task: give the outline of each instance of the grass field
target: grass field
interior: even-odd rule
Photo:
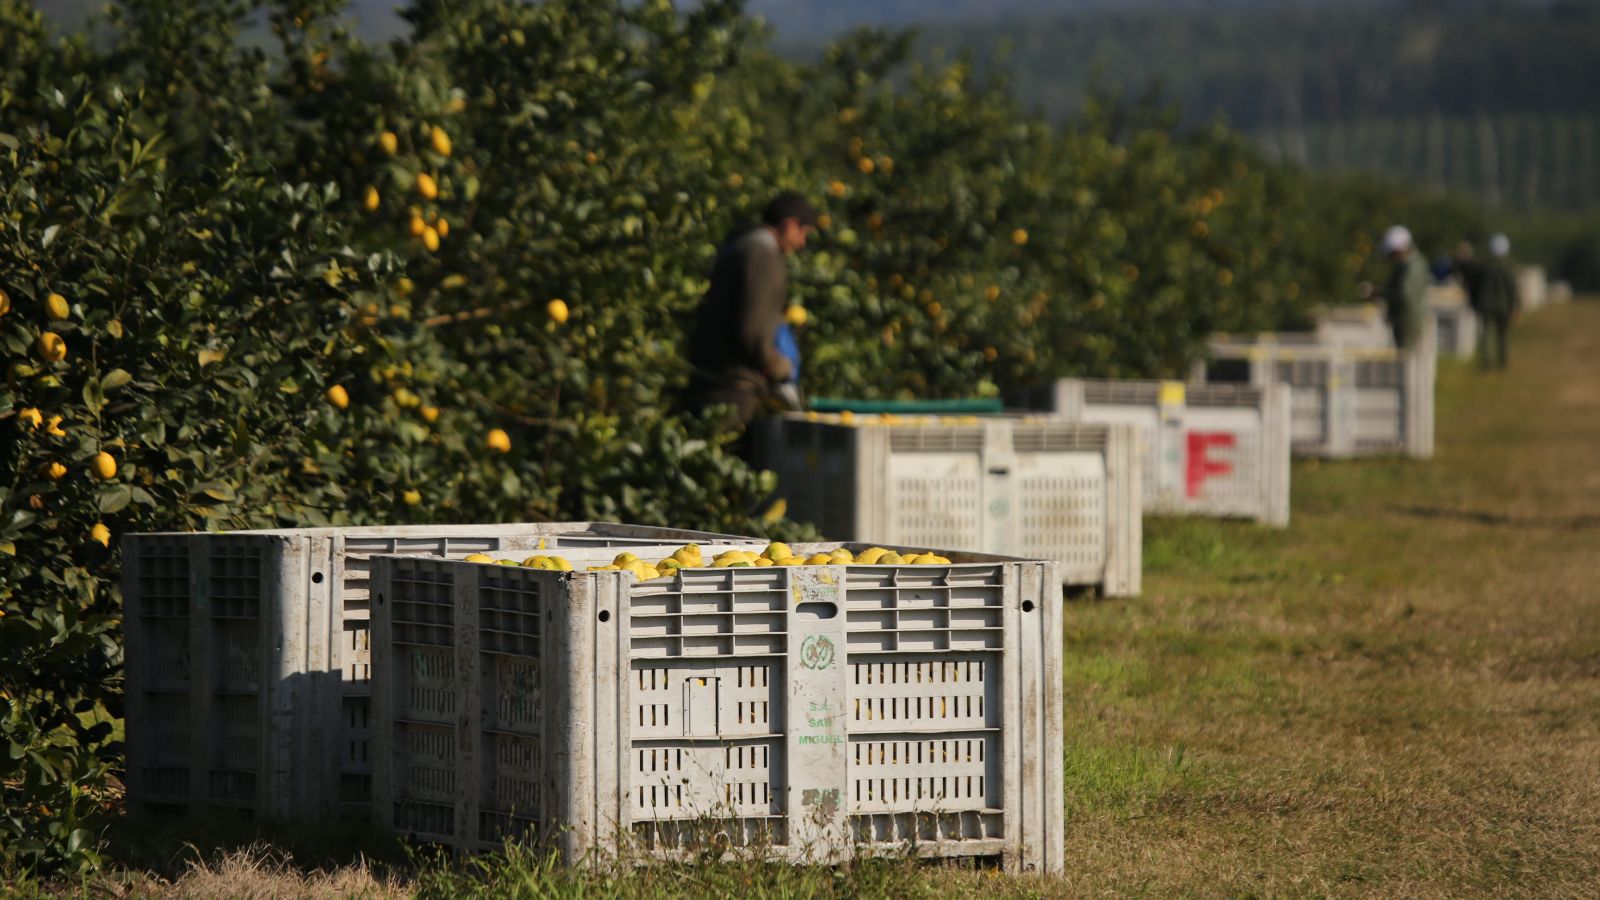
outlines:
[[[480,893],[497,896],[892,896],[1149,894],[1258,895],[1311,894],[1593,896],[1600,885],[1600,445],[1600,303],[1545,310],[1519,328],[1509,375],[1491,377],[1449,362],[1441,370],[1437,459],[1296,465],[1293,526],[1285,532],[1201,520],[1148,522],[1145,596],[1137,599],[1077,603],[1068,617],[1067,754],[1069,872],[1055,881],[887,862],[838,871],[734,863],[603,876],[577,874],[529,857],[491,859],[469,870],[407,863],[318,870],[257,855],[199,855],[150,838],[123,842],[121,857],[135,864],[86,887],[139,894],[292,896]],[[340,856],[330,843],[301,836],[303,861]]]

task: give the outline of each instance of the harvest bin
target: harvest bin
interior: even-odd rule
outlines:
[[[1316,334],[1266,334],[1248,338],[1220,336],[1209,343],[1210,360],[1196,363],[1194,382],[1209,384],[1238,382],[1255,386],[1282,384],[1291,387],[1291,446],[1295,455],[1330,458],[1402,454],[1417,458],[1431,458],[1434,446],[1434,392],[1436,359],[1431,327],[1418,349],[1405,351],[1319,343]]]
[[[1430,287],[1427,294],[1429,309],[1428,327],[1432,329],[1438,355],[1469,359],[1475,354],[1479,330],[1478,316],[1467,302],[1465,292],[1457,285]],[[1393,348],[1392,333],[1383,310],[1375,304],[1363,304],[1354,306],[1326,307],[1317,311],[1317,335],[1322,343],[1368,348]]]
[[[1053,563],[937,550],[952,564],[679,569],[672,576],[639,584],[630,572],[552,572],[422,558],[374,558],[374,747],[376,821],[409,836],[470,852],[496,849],[507,839],[550,842],[571,862],[590,850],[619,851],[627,858],[683,859],[699,851],[741,850],[776,859],[830,861],[913,846],[924,857],[999,856],[1014,868],[1058,872],[1063,866],[1063,609]],[[838,545],[800,545],[805,554]]]
[[[1031,397],[1028,404],[1070,422],[1134,425],[1140,432],[1143,510],[1148,513],[1249,518],[1279,527],[1288,526],[1290,514],[1290,390],[1282,385],[1186,385],[1173,381],[1061,379]]]
[[[874,417],[793,413],[768,420],[758,442],[763,466],[776,472],[792,518],[814,523],[827,538],[944,547],[1056,560],[1063,585],[1099,587],[1106,596],[1132,596],[1140,590],[1142,541],[1138,434],[1133,426],[1081,425],[1033,417]]]
[[[134,815],[180,815],[225,808],[272,820],[314,820],[344,814],[362,818],[370,816],[369,717],[369,557],[376,553],[459,557],[482,551],[524,557],[544,543],[561,548],[730,539],[697,532],[603,523],[573,523],[342,528],[128,535],[124,540],[127,807]]]

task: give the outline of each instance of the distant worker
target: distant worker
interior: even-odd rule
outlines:
[[[765,411],[800,407],[796,381],[798,349],[790,334],[781,347],[779,341],[788,305],[787,256],[803,248],[818,222],[818,211],[799,193],[785,192],[776,196],[764,209],[760,223],[736,228],[718,249],[709,287],[701,302],[689,344],[690,379],[688,405],[698,411],[722,404],[733,408],[740,430]]]
[[[1475,279],[1465,279],[1469,287],[1469,302],[1479,318],[1478,360],[1484,370],[1504,370],[1508,363],[1508,330],[1518,308],[1517,285],[1509,261],[1510,241],[1504,234],[1496,234],[1489,240],[1490,258],[1482,263]]]
[[[1411,233],[1404,226],[1396,225],[1387,230],[1383,238],[1382,249],[1393,263],[1394,268],[1383,292],[1389,322],[1395,347],[1401,349],[1413,348],[1420,343],[1427,323],[1428,311],[1425,294],[1432,281],[1428,265],[1414,246]]]

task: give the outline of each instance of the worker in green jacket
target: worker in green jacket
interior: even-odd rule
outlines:
[[[1382,249],[1395,266],[1383,292],[1394,344],[1397,349],[1412,349],[1421,342],[1429,313],[1425,297],[1431,278],[1427,264],[1415,247],[1411,233],[1404,226],[1396,225],[1387,230],[1382,241]]]
[[[1515,276],[1508,262],[1510,246],[1509,240],[1504,234],[1496,234],[1489,240],[1490,258],[1481,264],[1474,290],[1469,293],[1469,300],[1479,319],[1479,335],[1478,358],[1482,369],[1504,370],[1508,362],[1508,330],[1519,305]]]

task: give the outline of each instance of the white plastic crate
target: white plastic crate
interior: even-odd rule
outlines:
[[[1014,868],[1056,872],[1063,868],[1062,603],[1053,564],[943,551],[952,565],[693,569],[641,584],[627,572],[549,572],[429,559],[378,557],[374,567],[375,731],[375,814],[379,825],[463,851],[494,850],[506,839],[550,841],[571,861],[594,848],[671,859],[698,851],[739,848],[789,860],[830,860],[913,847],[925,857],[1000,856]]]
[[[524,558],[544,544],[563,550],[681,540],[721,540],[729,537],[669,529],[582,522],[501,525],[315,529],[129,535],[123,540],[128,807],[135,814],[184,814],[224,808],[274,820],[312,820],[344,814],[366,818],[370,805],[369,722],[370,673],[368,559],[375,553],[457,557],[483,552]]]
[[[1515,270],[1515,279],[1518,293],[1520,313],[1527,314],[1535,312],[1545,306],[1549,298],[1548,282],[1544,268],[1539,266],[1518,266]]]
[[[1383,308],[1374,303],[1321,307],[1315,311],[1316,327],[1316,338],[1319,343],[1366,347],[1393,347],[1392,333]]]
[[[792,413],[769,420],[760,438],[762,466],[776,472],[792,518],[813,523],[830,539],[935,546],[1055,560],[1064,585],[1097,587],[1107,596],[1137,596],[1141,586],[1142,536],[1138,431],[1133,426],[1076,424],[1039,417],[875,417]]]
[[[1288,525],[1290,513],[1290,390],[1282,385],[1188,385],[1174,381],[1060,379],[1029,404],[1072,422],[1134,425],[1140,432],[1143,509],[1148,513],[1249,518],[1282,528]]]
[[[1196,363],[1193,381],[1205,384],[1236,382],[1258,386],[1277,383],[1291,388],[1291,447],[1296,455],[1330,458],[1401,454],[1417,458],[1431,458],[1434,445],[1434,394],[1436,355],[1430,328],[1418,348],[1408,351],[1321,344],[1315,334],[1288,333],[1259,335],[1248,338],[1220,336],[1209,342],[1210,360]]]
[[[1452,284],[1429,288],[1427,296],[1429,308],[1429,326],[1433,331],[1434,345],[1439,355],[1469,359],[1475,353],[1479,325],[1477,315],[1467,303],[1464,292],[1459,286]],[[1317,333],[1319,343],[1364,348],[1393,348],[1392,333],[1382,308],[1371,303],[1348,306],[1325,307],[1316,311]]]
[[[1476,312],[1467,304],[1460,288],[1455,287],[1448,289],[1439,289],[1430,296],[1430,312],[1434,329],[1435,342],[1439,355],[1470,360],[1476,353],[1479,330],[1479,320]]]

